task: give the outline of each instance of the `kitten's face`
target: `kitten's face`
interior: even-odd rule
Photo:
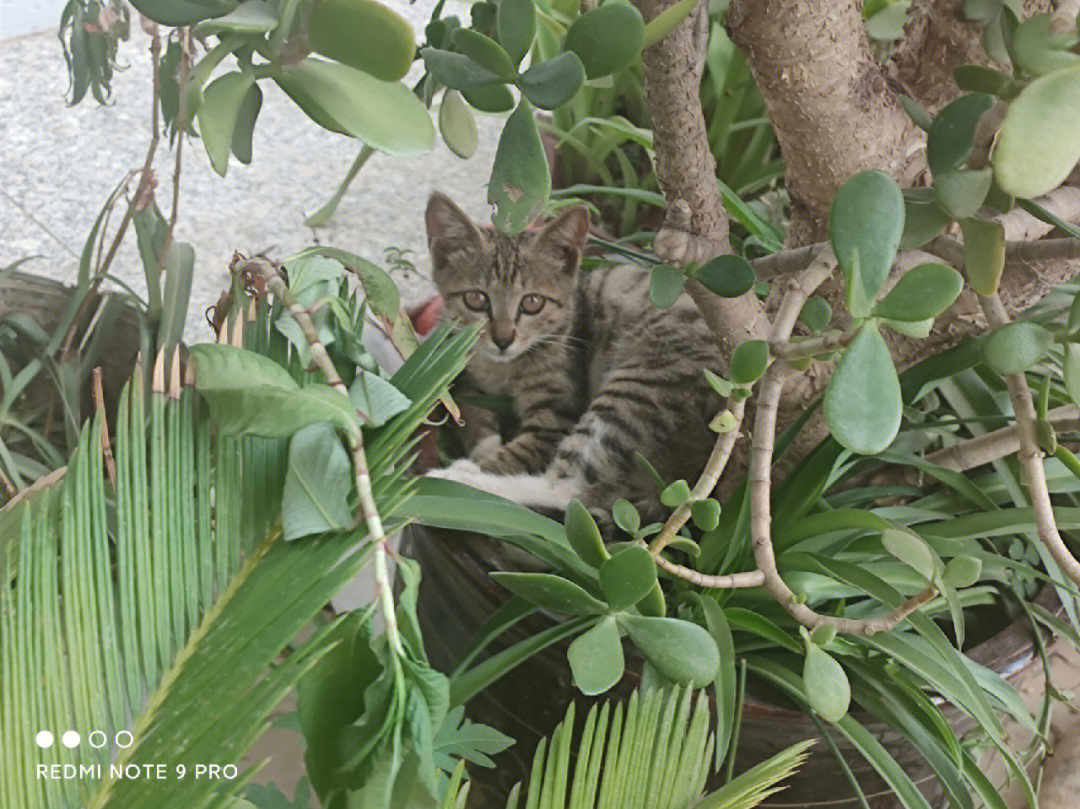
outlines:
[[[435,193],[429,201],[426,214],[428,240],[433,262],[433,279],[444,299],[444,312],[465,324],[483,323],[477,350],[494,361],[509,361],[546,342],[557,340],[568,331],[576,288],[577,270],[588,229],[588,215],[584,208],[570,209],[539,230],[508,237],[487,228],[479,228],[445,196]]]

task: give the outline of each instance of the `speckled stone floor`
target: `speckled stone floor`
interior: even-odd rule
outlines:
[[[191,139],[184,147],[177,239],[193,243],[198,261],[186,336],[190,342],[209,339],[202,312],[219,297],[231,253],[264,251],[281,258],[315,242],[341,247],[380,263],[388,246],[413,250],[422,275],[426,262],[422,213],[428,194],[437,188],[451,195],[474,217],[486,216],[485,189],[500,121],[480,119],[480,146],[469,161],[457,158],[439,141],[431,154],[406,160],[377,154],[360,173],[329,226],[314,231],[302,222],[330,196],[360,148],[358,142],[315,126],[274,84],[263,82],[265,101],[254,134],[254,159],[249,167],[232,162],[224,179],[213,172],[200,141]],[[129,67],[115,76],[113,103],[101,107],[90,98],[74,108],[66,105],[67,76],[61,50],[53,29],[0,42],[0,267],[28,255],[40,256],[22,269],[62,280],[73,278],[77,256],[104,201],[127,172],[142,165],[146,150],[150,101],[149,39],[135,25],[130,41],[121,45],[121,58]],[[142,270],[130,238],[116,260],[115,274],[142,291]],[[159,203],[167,216],[172,193],[172,158],[163,147],[155,164]],[[434,0],[398,4],[399,9],[422,29]],[[400,278],[407,301],[422,299],[429,288],[422,277]]]

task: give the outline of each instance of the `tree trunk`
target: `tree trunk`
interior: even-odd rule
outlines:
[[[672,33],[642,53],[645,96],[653,128],[657,177],[668,204],[666,220],[655,242],[655,251],[661,259],[681,267],[692,261],[700,262],[731,250],[728,241],[728,220],[715,179],[715,161],[709,147],[700,100],[701,68],[695,34],[698,17],[692,12]],[[751,292],[738,299],[723,299],[709,292],[694,280],[686,287],[719,340],[726,356],[742,341],[763,335],[768,328],[763,307]],[[647,22],[674,4],[675,0],[633,0]]]
[[[886,76],[869,49],[858,1],[824,2],[817,0],[732,0],[727,21],[730,36],[745,56],[761,92],[778,138],[786,166],[786,186],[791,198],[791,227],[788,238],[789,247],[819,241],[825,236],[829,206],[840,185],[853,174],[873,167],[887,172],[903,186],[911,186],[925,170],[924,133],[912,124],[886,83]]]

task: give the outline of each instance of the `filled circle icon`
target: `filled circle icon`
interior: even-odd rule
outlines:
[[[51,747],[54,742],[54,736],[49,730],[42,730],[37,733],[35,737],[35,742],[39,748],[45,749]]]
[[[62,735],[61,740],[64,746],[70,749],[76,748],[80,744],[81,738],[79,733],[74,730],[68,730]]]

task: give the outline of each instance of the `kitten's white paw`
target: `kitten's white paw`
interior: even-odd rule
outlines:
[[[426,473],[429,476],[439,478],[452,480],[464,483],[469,483],[468,478],[483,474],[478,465],[473,461],[467,458],[463,458],[453,462],[450,466],[443,468],[432,470]]]
[[[500,450],[503,445],[501,437],[497,434],[492,434],[479,441],[473,449],[468,458],[475,462],[479,462],[490,459]]]

